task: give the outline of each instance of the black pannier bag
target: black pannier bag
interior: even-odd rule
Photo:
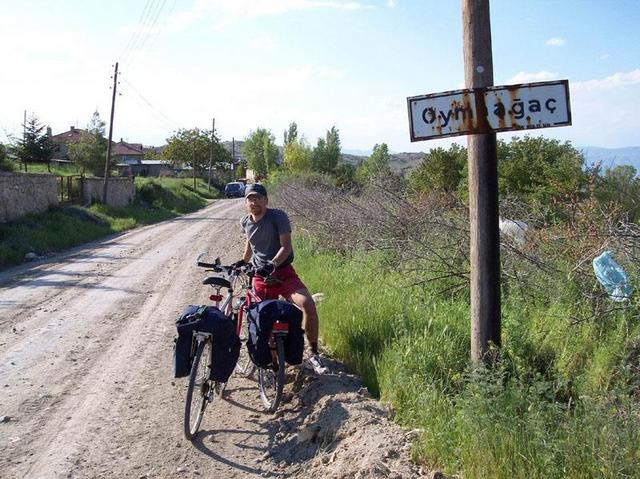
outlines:
[[[236,333],[232,319],[222,313],[218,308],[211,306],[200,306],[188,305],[176,322],[178,335],[175,342],[173,361],[174,371],[174,378],[183,377],[189,375],[193,358],[192,343],[193,331],[199,331],[212,333],[213,363],[210,378],[215,381],[226,382],[235,368],[239,356],[240,346],[240,339]]]
[[[304,331],[302,327],[302,312],[294,305],[286,301],[272,300],[266,300],[252,305],[248,308],[249,336],[247,343],[247,348],[252,362],[259,367],[266,367],[271,364],[272,358],[269,346],[269,340],[273,325],[276,321],[287,322],[289,326],[289,332],[285,339],[285,361],[291,365],[301,364],[304,347]]]

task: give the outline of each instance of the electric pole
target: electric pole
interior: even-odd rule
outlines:
[[[210,193],[211,189],[211,170],[212,166],[213,152],[215,137],[215,118],[213,118],[212,123],[211,143],[210,152],[209,164],[208,185],[208,190]]]
[[[24,151],[23,149],[24,158],[23,158],[25,174],[27,171],[27,167],[26,146],[26,127],[27,115],[27,111],[25,108],[24,112],[23,121],[23,145]]]
[[[471,359],[475,361],[485,360],[491,344],[499,347],[501,334],[499,213],[498,194],[496,133],[489,134],[468,135],[468,159],[470,231],[471,289]],[[463,41],[465,77],[466,88],[481,88],[493,85],[493,74],[489,0],[462,0]],[[487,122],[487,113],[483,101],[476,100],[479,122]]]
[[[232,169],[234,177],[234,180],[236,180],[236,167],[235,148],[235,139],[236,138],[232,137],[232,155],[231,153],[232,159]]]
[[[196,190],[196,174],[195,153],[195,139],[193,139],[192,142],[192,161],[193,181],[193,191],[195,194]]]
[[[117,86],[118,66],[118,62],[115,63],[114,79],[112,97],[112,101],[110,119],[110,124],[106,157],[105,161],[104,178],[102,200],[105,205],[107,204],[108,178],[109,176],[109,171],[111,155],[112,139],[115,103]]]

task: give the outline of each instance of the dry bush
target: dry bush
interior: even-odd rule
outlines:
[[[310,183],[299,179],[287,181],[279,185],[277,198],[278,204],[285,208],[301,227],[309,231],[323,245],[338,252],[348,252],[356,249],[382,251],[388,268],[405,270],[410,278],[421,278],[413,282],[427,282],[452,279],[451,287],[463,287],[468,281],[468,224],[466,208],[452,196],[435,194],[418,196],[411,195],[398,177],[392,175],[373,179],[366,187],[358,190],[338,188],[318,181]]]
[[[388,268],[404,271],[412,284],[439,282],[442,291],[460,290],[468,287],[469,265],[469,223],[467,207],[453,195],[440,193],[418,194],[408,189],[397,176],[374,178],[366,187],[358,189],[338,188],[321,179],[288,179],[279,185],[276,200],[295,219],[299,227],[308,231],[326,248],[343,253],[358,249],[383,252]],[[559,284],[572,283],[572,287],[592,303],[592,313],[597,315],[613,310],[604,290],[599,286],[593,273],[592,260],[607,248],[613,250],[617,260],[631,274],[637,273],[640,256],[640,227],[625,220],[614,212],[601,210],[595,201],[578,201],[566,205],[570,221],[550,223],[548,211],[533,212],[515,198],[503,198],[500,205],[501,217],[523,221],[530,226],[522,243],[507,235],[501,235],[502,282],[505,293],[517,290],[523,295],[548,300]]]

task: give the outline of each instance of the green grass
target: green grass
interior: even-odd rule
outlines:
[[[213,189],[209,192],[205,182],[199,180],[194,194],[192,179],[156,178],[136,178],[136,200],[126,207],[118,208],[97,204],[84,208],[78,206],[62,208],[58,207],[41,214],[30,214],[16,221],[0,224],[0,269],[21,263],[26,253],[33,252],[39,255],[44,255],[100,238],[104,236],[175,217],[204,207],[211,198],[220,197],[220,191]]]
[[[513,294],[503,299],[503,344],[500,362],[491,370],[476,370],[469,362],[470,321],[467,295],[441,297],[437,284],[417,290],[401,273],[383,270],[377,254],[355,253],[347,257],[324,251],[308,239],[298,239],[296,243],[296,268],[312,292],[325,292],[326,298],[319,307],[322,342],[333,355],[345,362],[350,369],[361,374],[372,393],[392,403],[398,423],[423,431],[413,447],[414,457],[420,462],[466,478],[583,478],[594,477],[623,478],[640,477],[640,342],[639,307],[574,325],[567,319],[588,307],[579,300],[565,276],[552,283],[556,294],[536,301]]]
[[[46,164],[42,163],[27,163],[27,173],[50,173],[59,176],[65,176],[80,175],[80,171],[74,164],[66,165],[59,165],[56,163],[51,163],[51,171],[49,171]],[[13,170],[16,172],[24,172],[24,165],[21,163],[13,162]]]

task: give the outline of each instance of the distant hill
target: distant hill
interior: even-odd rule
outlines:
[[[591,166],[600,162],[603,168],[612,168],[619,165],[630,165],[634,166],[637,172],[640,173],[640,147],[611,148],[607,148],[588,146],[583,147],[575,147],[584,154],[587,164]]]

